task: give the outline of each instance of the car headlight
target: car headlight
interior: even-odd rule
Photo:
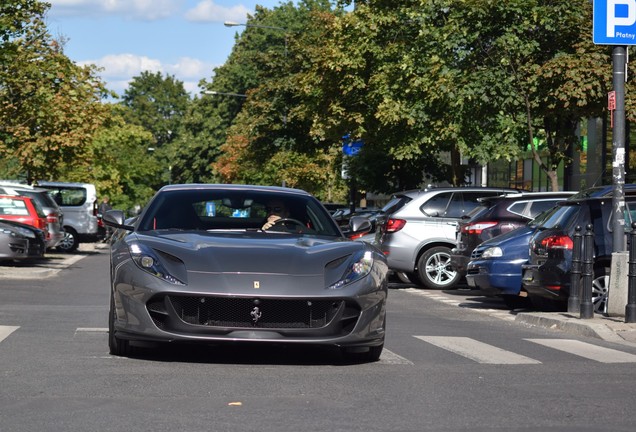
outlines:
[[[485,250],[482,255],[482,258],[488,258],[501,257],[503,256],[503,252],[501,248],[499,247],[490,247]]]
[[[328,289],[339,289],[345,286],[363,278],[369,274],[373,266],[374,260],[372,252],[367,250],[363,252],[358,253],[349,265],[340,280],[328,287]]]
[[[186,285],[183,281],[172,275],[165,267],[154,250],[147,246],[139,243],[130,243],[129,248],[133,260],[140,269],[149,273],[158,278],[170,283],[177,285]]]

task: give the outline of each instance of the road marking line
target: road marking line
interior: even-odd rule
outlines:
[[[0,326],[0,342],[5,339],[12,333],[20,327],[14,326]]]
[[[565,339],[526,339],[526,340],[551,348],[603,363],[636,363],[636,355],[631,354],[608,348],[605,348],[581,341]]]
[[[383,364],[401,364],[412,365],[414,363],[405,358],[396,354],[393,352],[385,348],[382,352],[379,362]]]
[[[79,332],[108,332],[108,328],[76,328],[76,333]]]
[[[414,336],[414,337],[472,360],[482,364],[541,364],[540,361],[498,348],[494,346],[480,342],[470,338],[464,337],[428,336]]]

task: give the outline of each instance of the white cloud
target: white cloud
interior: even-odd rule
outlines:
[[[254,12],[241,5],[230,7],[226,7],[215,4],[213,0],[203,0],[196,5],[196,6],[185,13],[185,18],[190,21],[201,22],[213,22],[236,21],[246,21],[248,14]]]
[[[165,76],[170,75],[183,82],[186,90],[193,94],[198,92],[197,86],[200,79],[209,78],[213,72],[213,65],[193,58],[184,57],[179,59],[177,63],[171,64],[164,64],[159,60],[131,54],[106,55],[99,59],[79,62],[80,65],[93,64],[103,69],[99,74],[106,83],[108,88],[122,95],[133,77],[138,76],[145,70],[153,73],[160,72]]]
[[[51,10],[51,15],[70,16],[101,16],[105,14],[110,15],[118,15],[128,19],[135,19],[151,21],[169,17],[179,12],[185,3],[185,0],[48,0],[53,6]]]

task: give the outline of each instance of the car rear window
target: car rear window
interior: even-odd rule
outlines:
[[[382,207],[381,212],[384,214],[390,214],[394,213],[400,209],[409,202],[412,200],[409,197],[404,195],[399,195],[393,197],[389,202]]]
[[[82,206],[86,202],[87,198],[86,188],[65,186],[60,188],[53,186],[45,186],[49,193],[49,194],[58,205],[63,206]]]
[[[572,205],[564,205],[559,207],[544,220],[540,227],[544,229],[559,228],[564,228],[568,226],[574,219],[580,210],[581,209],[580,205],[574,204]]]

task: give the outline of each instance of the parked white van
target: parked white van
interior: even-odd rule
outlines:
[[[34,185],[48,190],[50,195],[62,209],[64,213],[64,222],[65,238],[58,244],[57,249],[68,252],[76,250],[81,242],[93,242],[99,240],[100,234],[98,227],[97,208],[98,204],[96,190],[94,184],[84,183],[72,183],[60,182],[38,181]]]

